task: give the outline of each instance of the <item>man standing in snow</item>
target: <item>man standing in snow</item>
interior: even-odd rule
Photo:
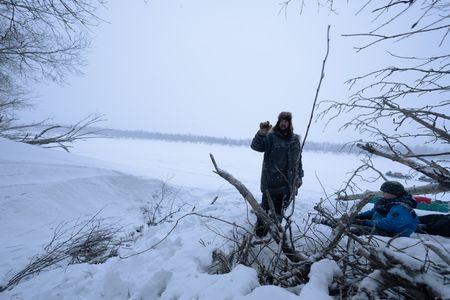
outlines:
[[[361,213],[356,218],[356,223],[361,225],[359,229],[366,227],[361,234],[368,233],[389,236],[403,236],[408,237],[415,231],[419,223],[419,221],[414,209],[417,205],[416,201],[410,194],[406,192],[402,184],[396,181],[386,181],[381,185],[380,190],[383,194],[383,197],[378,199],[374,206],[371,210]]]
[[[268,121],[260,123],[260,128],[253,139],[251,144],[251,148],[256,151],[264,153],[261,180],[262,201],[261,206],[265,211],[269,211],[268,193],[274,204],[276,214],[281,218],[284,209],[288,206],[292,196],[296,194],[298,189],[302,183],[303,173],[300,146],[300,139],[298,135],[293,133],[292,118],[291,112],[281,112],[278,117],[278,120],[274,128]],[[259,218],[254,229],[257,236],[261,237],[267,235],[267,230],[262,224]]]

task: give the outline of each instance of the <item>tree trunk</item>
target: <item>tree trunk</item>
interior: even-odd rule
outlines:
[[[223,178],[236,188],[244,198],[249,204],[255,212],[257,216],[262,222],[264,226],[268,228],[268,232],[277,244],[281,244],[281,248],[283,252],[290,261],[296,262],[308,260],[308,258],[301,254],[295,251],[287,242],[286,235],[283,234],[283,230],[281,226],[278,222],[274,222],[269,216],[261,207],[247,187],[238,180],[228,172],[219,168],[212,154],[210,154],[210,157],[214,166],[215,170],[214,172]]]
[[[429,185],[425,185],[416,187],[406,187],[405,190],[409,193],[413,195],[434,194],[450,191],[450,188],[442,186],[443,185],[437,184],[427,184]],[[353,200],[362,199],[368,195],[375,195],[382,196],[382,192],[380,191],[366,191],[366,192],[358,194],[344,195],[340,195],[336,198],[339,200]]]

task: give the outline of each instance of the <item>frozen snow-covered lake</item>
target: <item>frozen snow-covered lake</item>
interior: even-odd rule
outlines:
[[[243,182],[250,190],[259,193],[259,184],[262,160],[262,154],[254,151],[248,147],[228,146],[213,144],[171,142],[152,140],[126,139],[97,139],[78,143],[71,152],[109,162],[112,168],[116,168],[125,171],[167,181],[171,184],[200,188],[220,193],[221,190],[231,188],[229,184],[212,172],[213,167],[209,157],[209,152],[214,155],[220,167],[228,171]],[[319,179],[329,195],[337,190],[348,177],[350,172],[361,164],[359,156],[349,154],[341,154],[326,152],[304,152],[303,157],[303,166],[305,173],[304,183],[302,187],[303,194],[323,197],[323,191]],[[385,172],[389,171],[406,173],[410,171],[403,165],[379,158],[372,159],[379,170]],[[378,189],[381,181],[373,184],[365,183],[361,185],[361,189]],[[413,180],[405,183],[407,185],[424,184]]]

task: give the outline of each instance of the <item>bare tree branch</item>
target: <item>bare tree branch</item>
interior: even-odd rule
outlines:
[[[322,63],[321,75],[319,81],[316,91],[315,96],[312,107],[309,120],[305,134],[303,140],[300,150],[300,153],[302,153],[309,131],[312,121],[314,114],[319,93],[323,79],[325,76],[325,67],[326,63],[329,53],[330,39],[329,35],[330,31],[330,25],[328,25],[327,30],[327,44],[326,53]]]
[[[4,137],[13,140],[22,142],[33,145],[41,145],[50,148],[59,147],[69,152],[70,144],[78,140],[83,140],[102,137],[102,130],[94,129],[90,129],[91,126],[104,120],[102,115],[90,115],[70,127],[59,125],[46,125],[44,121],[33,124],[21,125],[4,128],[0,133],[0,137]],[[45,128],[36,134],[29,133],[28,130],[38,129],[40,126]]]

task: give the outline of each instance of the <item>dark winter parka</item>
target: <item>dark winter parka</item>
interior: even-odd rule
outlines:
[[[293,194],[297,191],[297,180],[303,178],[302,160],[300,150],[300,137],[292,132],[284,136],[276,127],[264,136],[258,132],[253,139],[251,145],[252,149],[259,152],[264,152],[264,157],[261,178],[261,192],[264,194],[267,189],[272,194],[278,195],[283,194],[288,196],[291,192],[290,187],[293,187]]]

